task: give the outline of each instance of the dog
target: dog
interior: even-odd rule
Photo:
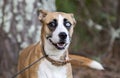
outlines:
[[[76,22],[73,14],[72,13],[54,12],[50,12],[43,10],[39,10],[38,14],[38,18],[42,25],[41,34],[41,41],[36,44],[31,45],[21,51],[19,56],[18,65],[18,71],[20,71],[26,67],[27,66],[28,66],[35,61],[45,55],[47,57],[45,57],[28,69],[26,70],[22,73],[18,75],[18,78],[73,78],[71,64],[74,65],[78,66],[80,67],[81,65],[93,68],[100,70],[103,70],[103,68],[101,64],[95,61],[88,58],[76,55],[69,54],[68,52],[68,48],[70,44],[73,32],[73,30],[75,26]]]

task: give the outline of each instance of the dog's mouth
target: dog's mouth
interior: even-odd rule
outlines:
[[[60,50],[65,49],[65,48],[67,44],[65,41],[61,41],[57,43],[54,43],[50,38],[49,40],[56,48]]]

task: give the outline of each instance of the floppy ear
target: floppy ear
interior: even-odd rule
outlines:
[[[73,20],[73,24],[76,25],[76,21],[74,15],[75,14],[70,13],[72,14],[70,14]]]
[[[37,11],[38,19],[42,22],[44,17],[47,15],[48,11],[44,10],[39,10]]]

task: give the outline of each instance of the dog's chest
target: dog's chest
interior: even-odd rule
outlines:
[[[41,62],[39,66],[38,73],[38,78],[67,78],[67,67],[65,66],[55,66],[50,63],[50,62],[45,59],[43,59],[45,60]]]

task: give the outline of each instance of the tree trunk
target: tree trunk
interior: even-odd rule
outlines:
[[[40,29],[41,27],[39,22],[37,18],[37,9],[45,9],[50,11],[54,11],[56,10],[55,5],[55,0],[0,0],[0,78],[10,78],[16,73],[16,69],[18,57],[19,52],[22,48],[26,47],[30,44],[37,42],[40,40]]]

